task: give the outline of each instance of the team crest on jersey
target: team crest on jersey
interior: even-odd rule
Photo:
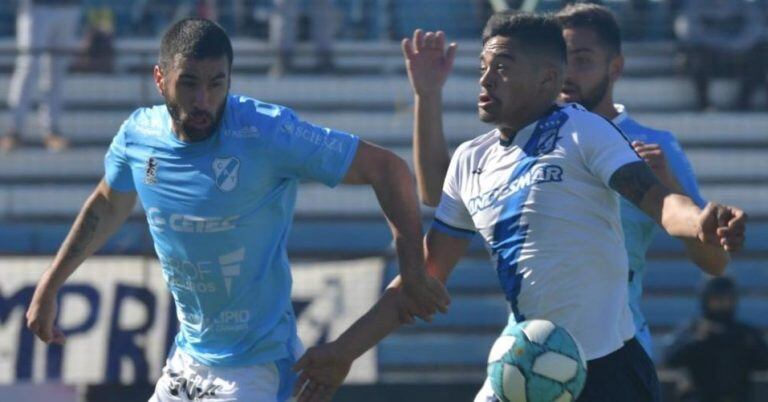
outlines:
[[[157,160],[153,157],[149,157],[146,162],[145,168],[145,172],[144,183],[148,185],[153,185],[157,184]]]
[[[568,115],[560,111],[552,114],[539,123],[525,148],[526,153],[530,156],[538,156],[550,153],[555,150],[558,140],[563,137],[558,135],[560,130],[568,119]]]
[[[539,139],[537,149],[537,154],[540,155],[551,153],[555,149],[557,142],[561,137],[559,135],[558,137],[559,127],[557,128],[548,130],[542,133]]]
[[[235,157],[229,157],[225,158],[215,158],[212,165],[216,184],[221,191],[228,192],[233,190],[238,185],[238,177],[240,165],[240,161]]]

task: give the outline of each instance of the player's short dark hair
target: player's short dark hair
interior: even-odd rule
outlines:
[[[621,54],[621,30],[613,13],[607,8],[601,5],[586,3],[575,3],[567,6],[557,13],[556,17],[563,29],[570,28],[583,28],[592,29],[597,35],[604,48],[616,55]]]
[[[230,39],[222,27],[210,20],[199,18],[188,18],[177,22],[170,27],[164,35],[161,42],[159,57],[159,65],[164,70],[172,67],[174,59],[179,55],[186,58],[203,59],[220,57],[226,55],[231,68],[233,57],[233,51]]]
[[[501,12],[492,15],[486,24],[482,36],[483,45],[492,38],[498,36],[518,39],[523,49],[530,54],[543,54],[563,63],[566,63],[566,46],[562,34],[562,30],[553,16],[519,12]]]

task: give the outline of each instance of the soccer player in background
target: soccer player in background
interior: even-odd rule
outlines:
[[[490,249],[505,296],[511,307],[510,324],[531,319],[546,319],[566,328],[580,342],[587,360],[589,376],[579,401],[660,401],[660,388],[653,363],[637,340],[627,297],[628,263],[621,232],[619,195],[627,198],[674,236],[733,251],[742,247],[746,215],[738,208],[710,203],[703,210],[688,196],[670,192],[636,153],[621,132],[608,121],[575,104],[557,105],[565,79],[567,51],[561,28],[555,18],[522,13],[493,15],[484,29],[478,109],[481,121],[494,124],[497,128],[460,145],[450,160],[433,224],[425,239],[427,271],[444,282],[478,231]],[[400,278],[395,279],[375,306],[334,342],[309,349],[294,368],[302,371],[300,401],[328,401],[345,376],[353,360],[408,319],[399,315]],[[431,130],[438,138],[440,93],[451,63],[444,56],[444,35],[417,31],[413,41],[405,39],[403,47],[416,97],[415,129],[417,141],[429,141],[420,130]],[[496,400],[488,380],[474,401],[484,402]]]
[[[692,167],[679,144],[671,133],[657,130],[641,125],[629,116],[624,105],[613,103],[613,88],[623,71],[624,60],[621,50],[621,36],[620,29],[613,14],[606,7],[594,4],[578,3],[566,7],[555,15],[561,25],[568,52],[568,65],[564,87],[560,96],[561,101],[579,103],[587,109],[604,117],[620,128],[632,143],[633,148],[646,162],[663,184],[673,191],[688,195],[700,207],[705,207],[706,203],[700,194]],[[653,356],[653,344],[648,324],[641,310],[642,286],[646,265],[646,254],[658,229],[656,222],[627,199],[621,199],[621,219],[630,268],[629,285],[629,300],[637,332],[636,337],[649,355]],[[721,248],[709,247],[690,239],[683,239],[689,258],[703,270],[708,273],[722,272],[730,260],[729,253]]]
[[[166,104],[138,109],[122,125],[105,156],[105,175],[83,207],[52,264],[40,280],[27,313],[28,327],[44,342],[63,343],[64,335],[54,324],[57,311],[56,292],[83,261],[99,249],[133,211],[137,196],[142,203],[167,285],[175,301],[180,330],[151,400],[157,402],[206,399],[268,402],[287,401],[296,375],[289,369],[303,349],[297,334],[291,299],[291,277],[286,247],[299,180],[314,180],[332,187],[340,183],[371,185],[392,228],[407,297],[400,298],[402,313],[427,319],[438,310],[445,311],[449,299],[441,282],[425,275],[420,211],[413,180],[405,162],[390,152],[348,134],[302,122],[290,109],[229,93],[233,52],[228,35],[215,23],[202,19],[186,19],[172,25],[163,38],[153,79]]]

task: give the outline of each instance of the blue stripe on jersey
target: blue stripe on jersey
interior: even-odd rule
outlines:
[[[453,237],[464,239],[472,239],[476,233],[473,231],[455,227],[448,224],[436,218],[435,218],[432,224],[432,228]]]
[[[524,321],[525,317],[518,307],[518,297],[521,291],[522,275],[518,271],[518,259],[529,232],[528,225],[521,223],[522,209],[532,186],[526,186],[507,199],[499,220],[495,225],[493,237],[490,247],[497,261],[497,273],[501,286],[510,305],[516,322]],[[553,151],[559,138],[559,131],[568,118],[566,114],[557,109],[552,113],[539,121],[529,140],[523,148],[525,155],[515,168],[510,177],[511,182],[530,172],[539,160],[539,156]]]

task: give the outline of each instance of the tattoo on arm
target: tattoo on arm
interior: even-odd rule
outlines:
[[[622,196],[630,201],[635,205],[639,207],[641,202],[648,190],[659,183],[658,179],[645,162],[639,161],[626,164],[621,167],[611,176],[609,184],[611,188],[618,192]]]
[[[84,213],[83,218],[69,242],[64,260],[69,260],[76,259],[82,255],[87,247],[93,239],[100,220],[99,215],[92,205]]]

